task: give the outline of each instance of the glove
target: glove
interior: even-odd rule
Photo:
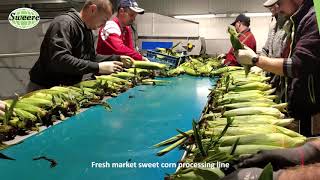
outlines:
[[[229,175],[221,179],[223,180],[254,180],[258,180],[260,176],[263,171],[263,169],[257,168],[250,168],[246,169],[241,169],[234,172]],[[278,179],[278,177],[280,173],[280,171],[278,172],[274,172],[273,174],[273,178],[274,180]]]
[[[5,102],[1,101],[0,102],[0,116],[3,116],[5,113],[5,108],[6,106]]]
[[[261,151],[257,154],[245,159],[239,161],[241,162],[236,165],[240,168],[257,167],[263,168],[264,167],[270,162],[272,165],[274,170],[277,170],[289,167],[293,167],[297,165],[302,165],[311,164],[315,163],[320,162],[320,151],[317,147],[314,142],[309,142],[304,145],[296,148],[286,149],[281,149],[266,151]],[[320,140],[316,142],[319,142],[319,143],[316,144],[320,144]]]
[[[246,65],[253,65],[252,60],[255,57],[257,57],[257,54],[250,48],[246,46],[243,47],[246,49],[241,49],[235,52],[235,55],[239,64]]]
[[[148,58],[144,57],[143,56],[143,61],[150,62],[150,60]]]
[[[99,63],[99,73],[102,74],[110,74],[116,72],[121,72],[123,70],[122,65],[123,67],[123,63],[121,62],[115,61],[112,61],[108,62],[103,62]]]
[[[134,59],[128,56],[120,56],[120,60],[123,64],[123,67],[127,68],[131,68],[133,64],[134,60]]]

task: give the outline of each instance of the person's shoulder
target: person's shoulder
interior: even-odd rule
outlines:
[[[56,23],[65,24],[69,24],[74,21],[75,21],[72,17],[65,13],[60,15],[59,15],[54,18],[52,22]]]
[[[115,21],[111,20],[109,21],[107,21],[106,24],[103,29],[105,31],[109,34],[114,34],[121,35],[121,30],[119,26]]]

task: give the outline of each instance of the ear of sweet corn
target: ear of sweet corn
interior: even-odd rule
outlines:
[[[227,110],[234,109],[249,107],[273,107],[274,103],[272,102],[243,102],[239,103],[227,104],[220,107],[221,108],[226,108]]]
[[[165,69],[166,67],[166,65],[164,64],[162,64],[154,62],[139,61],[135,61],[133,64],[135,68],[146,69],[156,70],[159,69]]]
[[[280,118],[284,118],[284,116],[278,109],[269,107],[248,107],[246,108],[240,108],[227,111],[222,115],[225,117],[230,117],[246,115],[268,115],[273,116],[280,119]]]
[[[232,124],[236,126],[242,125],[244,126],[248,124],[271,124],[284,127],[284,126],[288,126],[290,124],[295,120],[293,119],[277,119],[272,116],[271,117],[273,118],[266,118],[262,117],[262,118],[249,119],[250,117],[244,120],[242,120],[234,119]],[[225,118],[220,118],[212,121],[209,121],[207,122],[210,127],[221,126],[225,126],[227,123],[227,119]],[[238,116],[236,117],[240,117],[242,116]],[[247,116],[246,116],[244,117],[249,117]]]
[[[31,121],[36,122],[38,118],[34,115],[28,112],[21,109],[16,109],[15,107],[14,112],[19,119],[24,120],[29,120]]]
[[[277,146],[259,145],[239,145],[236,147],[235,154],[236,155],[254,154],[255,154],[259,151],[264,150],[269,150],[280,149],[284,149],[281,147]],[[228,147],[219,147],[219,150],[226,153],[230,152],[230,151],[232,147],[230,146],[226,146]]]
[[[19,102],[26,104],[30,104],[38,107],[51,107],[53,106],[53,102],[45,99],[36,98],[32,98],[31,97],[27,98],[22,98]]]
[[[237,139],[240,138],[239,142],[237,143],[240,145],[260,145],[277,146],[285,148],[290,148],[299,146],[304,144],[305,142],[306,141],[301,138],[293,138],[281,133],[270,133],[266,134],[252,134],[248,135],[232,136],[225,136],[221,138],[219,142],[221,147],[230,146],[232,146]]]
[[[220,105],[224,105],[227,104],[243,102],[265,102],[269,103],[273,102],[272,100],[276,99],[277,96],[276,95],[264,96],[260,97],[249,95],[242,95],[244,96],[240,96],[236,97],[237,96],[229,97],[225,97],[221,99],[220,99],[216,102]]]
[[[254,82],[252,83],[251,83],[239,86],[231,87],[228,89],[231,91],[242,91],[255,90],[259,90],[264,91],[269,90],[273,87],[271,85],[264,83],[258,82]]]
[[[112,74],[112,76],[117,77],[123,79],[130,79],[135,77],[135,75],[127,72],[117,72],[119,73]]]
[[[244,125],[240,124],[235,126],[229,127],[225,135],[228,136],[246,135],[251,134],[256,134],[257,132],[262,133],[281,133],[295,138],[296,137],[305,138],[305,137],[293,131],[276,125],[268,124],[251,124],[253,125],[248,124]],[[222,132],[223,128],[223,127],[218,126],[220,127],[210,127],[205,131],[206,135],[211,136],[213,132],[216,136],[217,135]]]

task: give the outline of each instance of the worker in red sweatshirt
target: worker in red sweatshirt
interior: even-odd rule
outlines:
[[[231,25],[234,26],[239,35],[238,37],[241,42],[250,48],[255,52],[256,52],[256,42],[255,38],[250,29],[250,18],[244,15],[245,14],[240,14],[236,19]],[[240,64],[238,63],[234,54],[234,50],[232,47],[226,55],[225,54],[225,59],[223,62],[225,65],[230,66],[240,66]]]
[[[107,55],[113,55],[111,54],[120,55],[125,55],[130,57],[136,60],[141,60],[148,61],[148,59],[144,57],[138,52],[135,50],[132,35],[132,31],[131,26],[135,20],[136,16],[144,13],[144,9],[140,8],[135,0],[120,0],[118,9],[117,16],[112,19],[113,20],[108,21],[104,27],[100,28],[98,37],[97,48],[96,50],[98,54]]]

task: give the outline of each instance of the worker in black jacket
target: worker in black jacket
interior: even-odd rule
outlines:
[[[53,20],[46,33],[41,46],[39,58],[29,73],[31,81],[28,86],[27,91],[31,91],[44,88],[49,88],[58,85],[73,85],[80,82],[85,74],[93,73],[106,74],[110,74],[114,72],[122,71],[123,64],[120,60],[128,59],[133,60],[126,56],[102,56],[95,53],[94,41],[92,31],[97,29],[106,23],[106,22],[112,15],[112,5],[109,0],[86,0],[86,1],[80,13],[73,9],[57,17]]]

